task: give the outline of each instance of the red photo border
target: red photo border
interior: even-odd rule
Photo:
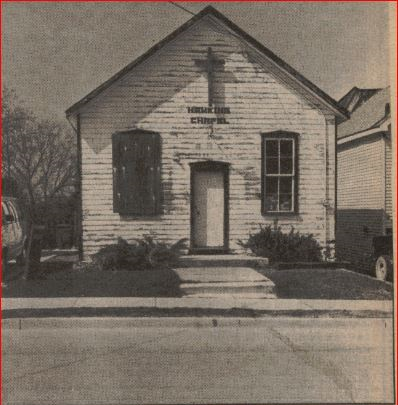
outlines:
[[[395,58],[397,57],[398,51],[398,33],[397,29],[398,17],[398,11],[397,0],[303,0],[213,0],[218,3],[233,2],[261,3],[273,2],[290,3],[294,2],[301,3],[308,2],[331,3],[362,3],[366,2],[379,3],[396,3],[395,18]],[[394,389],[394,404],[398,404],[398,392],[397,394],[398,379],[396,370],[398,362],[397,347],[398,343],[397,334],[397,311],[396,304],[397,302],[396,295],[398,255],[397,250],[397,238],[396,234],[398,223],[396,214],[393,226],[394,228],[394,296],[393,302],[394,316],[393,320],[394,338],[394,378],[395,382]],[[395,67],[395,83],[390,84],[394,85],[395,93],[395,117],[393,116],[393,121],[392,130],[395,136],[395,147],[393,150],[395,153],[395,215],[398,199],[398,143],[396,137],[398,109],[398,105],[396,98],[398,91],[398,74]],[[139,0],[141,1],[133,0],[62,0],[61,2],[69,3],[76,2],[85,2],[89,3],[102,2],[134,2],[141,3],[150,2],[155,3],[170,2],[167,0]],[[51,0],[0,0],[0,6],[4,3],[33,2],[51,2]],[[0,18],[0,59],[2,64],[2,22]],[[187,1],[176,0],[175,3],[184,3],[188,2],[199,3],[209,3],[201,0],[185,0]],[[2,368],[0,368],[0,391],[2,394]],[[0,288],[0,311],[2,311],[2,292]],[[0,98],[0,108],[2,113],[2,92]],[[2,90],[2,76],[0,71],[0,85]],[[0,194],[2,189],[2,179],[0,176]],[[0,266],[0,279],[2,279],[2,266]],[[0,346],[2,343],[2,334],[0,329]],[[2,162],[2,150],[1,149],[0,162]],[[0,127],[0,136],[2,136],[2,127]],[[2,320],[2,312],[0,312],[0,320]],[[1,353],[0,355],[0,366],[1,364]],[[3,13],[1,8],[0,15]],[[57,2],[59,0],[52,0]]]

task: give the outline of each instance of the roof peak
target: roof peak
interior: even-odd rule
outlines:
[[[204,11],[208,12],[212,12],[214,11],[218,12],[218,10],[214,7],[211,5],[207,5],[207,6],[203,8],[200,12],[204,12]]]
[[[208,15],[212,15],[252,46],[267,58],[273,61],[280,69],[284,71],[295,80],[321,100],[336,114],[344,118],[348,117],[348,113],[345,108],[338,104],[339,103],[314,84],[304,77],[293,68],[281,59],[271,51],[248,34],[226,17],[226,16],[211,5],[208,5],[174,31],[143,54],[90,93],[69,108],[66,112],[67,117],[74,114],[78,109],[96,96],[129,71],[162,48],[168,43],[197,22]]]

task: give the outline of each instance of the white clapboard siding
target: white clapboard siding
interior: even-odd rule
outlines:
[[[175,40],[111,86],[81,109],[80,120],[82,144],[83,244],[85,257],[107,244],[114,243],[119,236],[130,240],[151,233],[168,242],[190,237],[190,163],[209,159],[230,163],[229,229],[230,247],[239,251],[238,240],[243,240],[261,224],[272,224],[274,218],[261,215],[261,133],[278,130],[299,132],[299,215],[287,218],[281,217],[279,222],[287,231],[292,226],[301,231],[313,233],[324,246],[326,240],[334,239],[335,151],[334,117],[312,104],[302,92],[283,79],[272,64],[265,61],[258,63],[259,56],[238,39],[203,19],[200,23],[186,31]],[[112,189],[112,152],[111,137],[114,132],[136,128],[159,132],[162,140],[162,168],[161,175],[164,192],[163,214],[153,218],[123,217],[113,212]],[[214,137],[209,137],[209,125],[191,124],[190,118],[196,114],[187,114],[187,106],[207,106],[207,77],[195,66],[194,59],[205,59],[207,46],[211,46],[216,57],[225,59],[225,71],[215,73],[215,104],[229,106],[231,113],[225,115],[229,125],[214,125]],[[324,202],[328,197],[331,208],[327,214]]]
[[[384,141],[380,136],[374,136],[347,143],[339,146],[338,155],[338,205],[339,209],[384,209]]]
[[[370,270],[371,262],[370,257],[373,251],[372,244],[373,237],[382,235],[384,231],[383,227],[386,205],[385,178],[386,180],[385,168],[386,164],[385,157],[385,141],[380,133],[370,137],[365,137],[355,141],[340,145],[338,149],[338,186],[337,190],[338,200],[336,239],[336,251],[338,259],[349,261],[361,268],[363,271]]]

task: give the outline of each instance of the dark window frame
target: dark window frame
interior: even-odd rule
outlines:
[[[265,133],[261,133],[261,205],[261,214],[267,216],[288,216],[297,215],[299,212],[299,205],[298,201],[299,193],[298,185],[299,181],[299,133],[288,131],[279,130]],[[293,206],[291,211],[270,211],[265,209],[266,184],[267,176],[265,172],[266,165],[265,146],[266,141],[271,140],[280,140],[283,139],[290,139],[294,141],[293,151],[294,149],[294,162],[293,160],[294,173],[292,177],[294,182],[293,193]],[[277,175],[273,177],[278,177]]]

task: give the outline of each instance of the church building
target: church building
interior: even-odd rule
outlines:
[[[344,120],[348,113],[333,99],[215,9],[209,6],[67,110],[67,118],[77,131],[79,155],[82,229],[82,254],[85,259],[105,245],[116,243],[118,236],[130,240],[151,234],[158,240],[171,243],[188,237],[190,253],[241,253],[240,240],[244,241],[262,225],[273,224],[276,220],[287,232],[293,227],[301,232],[313,234],[323,247],[332,248],[335,237],[336,145],[336,120]]]

